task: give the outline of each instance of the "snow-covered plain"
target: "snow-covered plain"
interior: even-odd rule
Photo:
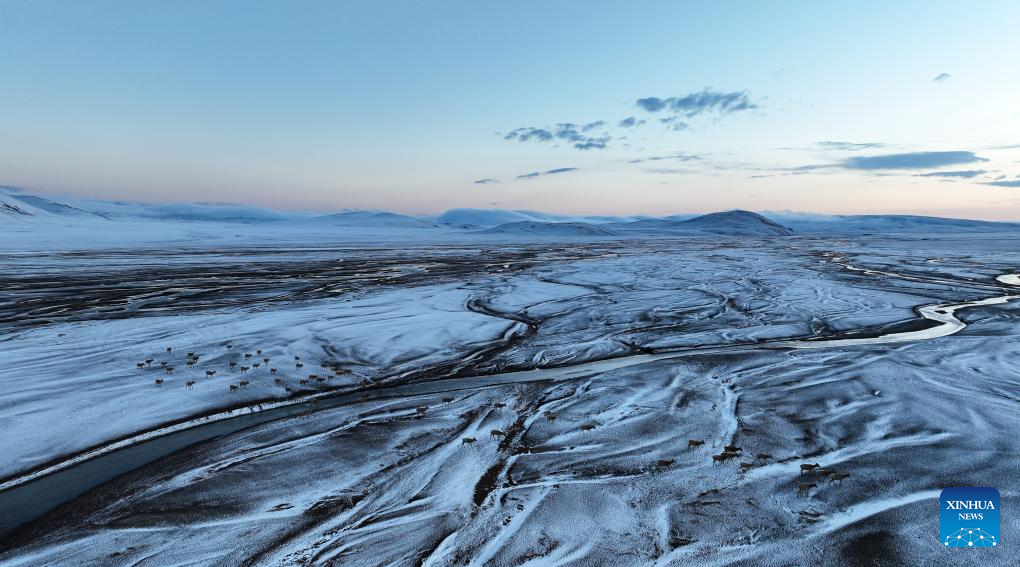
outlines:
[[[313,237],[333,225],[324,221],[302,237],[301,227],[273,229],[290,235],[276,246],[268,236],[237,239],[211,227],[217,238],[110,248],[93,241],[81,251],[5,243],[4,298],[0,303],[0,414],[6,429],[0,440],[0,476],[11,483],[44,465],[125,437],[221,410],[319,396],[321,407],[246,428],[146,463],[8,535],[0,544],[4,564],[497,564],[941,564],[960,559],[938,545],[938,492],[945,486],[997,486],[1008,510],[1018,506],[1020,302],[1002,299],[1019,293],[1020,236],[1009,232],[980,235],[701,237],[544,242],[483,236],[420,238],[392,230],[380,245],[325,244]],[[799,475],[800,463],[814,463],[851,475],[840,485],[815,472]],[[719,466],[710,458],[731,443],[742,447],[741,455]],[[1020,520],[1003,514],[1003,541],[1020,538]],[[229,369],[266,356],[278,371]],[[342,403],[328,403],[329,392],[356,392]],[[187,351],[201,355],[192,369],[184,364]],[[321,363],[351,370],[334,377]],[[172,376],[159,369],[164,359],[176,367]],[[943,306],[984,301],[955,311]],[[798,496],[799,483],[817,484]]]

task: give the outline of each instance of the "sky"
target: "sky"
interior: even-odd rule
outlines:
[[[56,195],[149,202],[230,202],[293,210],[381,209],[410,214],[434,213],[456,207],[527,209],[571,214],[658,215],[734,209],[828,213],[904,213],[1020,221],[1020,2],[838,2],[366,1],[103,1],[0,0],[0,183]]]

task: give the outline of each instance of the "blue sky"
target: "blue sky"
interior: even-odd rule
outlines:
[[[176,2],[0,0],[0,182],[55,194],[148,201],[243,202],[304,211],[373,208],[422,214],[454,207],[520,208],[583,214],[664,214],[737,208],[835,213],[914,213],[1020,220],[1020,33],[1020,4],[1013,2],[779,2],[434,2]]]

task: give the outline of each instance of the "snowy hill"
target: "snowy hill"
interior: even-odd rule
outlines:
[[[769,217],[803,234],[874,233],[925,233],[958,232],[999,232],[1020,230],[1020,223],[998,222],[911,215],[841,215],[829,216],[788,213],[764,213]]]
[[[488,234],[510,234],[555,236],[559,237],[566,236],[584,237],[585,236],[598,237],[619,235],[618,233],[605,227],[585,223],[573,222],[544,222],[524,221],[503,224],[481,232]]]
[[[708,214],[684,220],[676,220],[667,218],[642,220],[628,223],[614,223],[610,226],[617,231],[652,235],[661,234],[713,234],[743,236],[780,236],[794,234],[793,230],[755,213],[739,210]]]

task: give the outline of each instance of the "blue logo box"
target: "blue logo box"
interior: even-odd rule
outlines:
[[[951,487],[943,490],[940,496],[940,543],[945,547],[997,547],[1001,545],[1000,536],[1001,516],[1000,495],[997,489],[988,487]]]

